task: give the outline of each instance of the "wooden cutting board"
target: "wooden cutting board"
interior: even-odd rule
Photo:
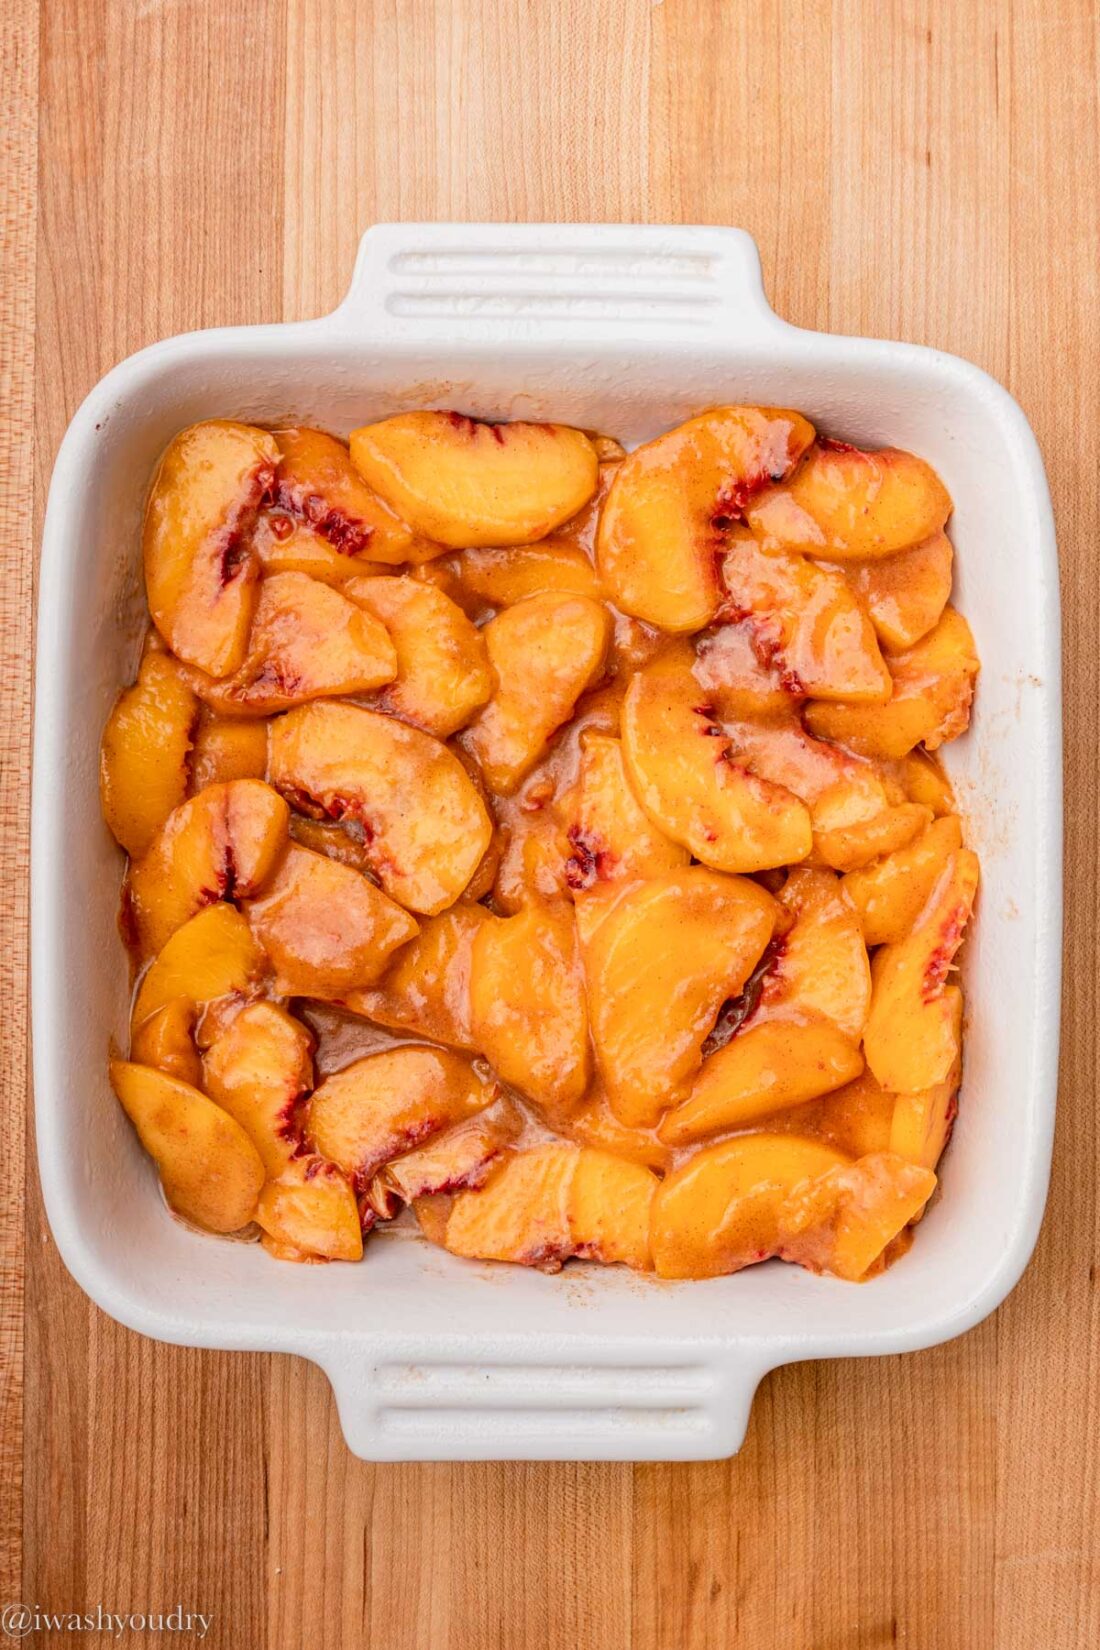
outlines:
[[[204,1643],[239,1650],[368,1645],[374,1650],[696,1650],[873,1650],[1078,1650],[1100,1643],[1096,1057],[1097,747],[1100,490],[1096,452],[1100,267],[1097,12],[1088,0],[203,0],[7,0],[0,12],[2,297],[0,787],[3,1055],[0,1349],[0,1602],[21,1599],[51,1611],[199,1610],[213,1618]],[[363,1466],[347,1456],[324,1378],[290,1358],[210,1354],[153,1346],[104,1319],[68,1280],[46,1231],[26,1122],[27,799],[33,573],[45,486],[61,432],[88,387],[123,354],[182,328],[314,316],[343,293],[362,226],[399,217],[689,221],[741,224],[757,237],[776,309],[800,325],[918,340],[969,356],[1008,384],[1036,426],[1055,490],[1067,605],[1069,944],[1063,1091],[1051,1205],[1035,1263],[1004,1309],[965,1339],[919,1356],[787,1369],[763,1383],[742,1455],[714,1466]]]

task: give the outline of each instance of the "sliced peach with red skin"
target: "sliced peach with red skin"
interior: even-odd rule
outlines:
[[[863,1041],[867,1062],[880,1084],[899,1094],[922,1092],[947,1079],[958,1057],[961,990],[946,983],[973,907],[979,876],[977,856],[962,848],[951,854],[917,921],[905,939],[879,948],[872,963],[872,1003]]]
[[[397,675],[385,690],[384,703],[392,712],[443,740],[465,725],[492,694],[493,681],[483,636],[454,602],[433,585],[410,578],[390,576],[355,579],[343,586],[344,593],[386,626],[396,651]]]
[[[911,930],[941,874],[949,855],[962,847],[961,823],[957,815],[947,815],[932,822],[907,845],[845,876],[844,889],[859,915],[866,944],[872,946],[900,942]]]
[[[267,739],[266,722],[260,718],[220,717],[205,709],[197,722],[190,759],[190,790],[193,795],[210,785],[245,778],[262,779],[266,773]]]
[[[177,658],[215,678],[228,675],[243,662],[261,566],[248,541],[262,502],[272,485],[279,454],[273,435],[259,428],[223,420],[213,420],[186,428],[172,440],[156,471],[145,515],[143,549],[146,589],[153,622]]]
[[[135,1028],[170,1001],[182,997],[196,1007],[230,994],[241,996],[255,990],[268,965],[264,952],[251,933],[246,918],[230,904],[216,902],[197,913],[172,934],[142,978],[134,1004],[132,1021]]]
[[[276,970],[277,994],[339,999],[349,991],[372,984],[384,971],[394,951],[414,937],[418,928],[413,918],[358,871],[334,859],[291,842],[260,898],[249,903],[247,915],[253,931]]]
[[[931,465],[907,452],[890,448],[869,452],[842,443],[825,441],[815,444],[784,486],[760,494],[747,508],[746,517],[753,532],[765,543],[835,561],[866,561],[892,555],[924,542],[942,529],[953,507],[949,495]]]
[[[871,993],[870,967],[859,918],[839,879],[830,871],[808,867],[794,867],[777,899],[791,924],[777,944],[776,960],[763,978],[759,1000],[751,1023],[806,1014],[828,1020],[850,1041],[857,1044],[866,1023]]]
[[[273,432],[280,454],[274,489],[276,506],[300,520],[326,541],[341,558],[353,564],[351,571],[370,572],[366,561],[394,565],[440,553],[442,546],[422,544],[404,521],[365,482],[352,461],[347,444],[320,430],[297,426]]]
[[[471,956],[474,939],[482,927],[494,920],[485,906],[462,902],[422,923],[419,933],[396,954],[383,978],[374,988],[347,995],[347,1007],[385,1026],[414,1031],[434,1041],[465,1050],[475,1049],[470,997]]]
[[[298,1105],[313,1083],[312,1036],[306,1027],[274,1003],[263,1001],[246,1005],[208,1047],[203,1058],[203,1085],[207,1093],[244,1128],[261,1156],[267,1175],[279,1175],[299,1148],[302,1138]]]
[[[786,476],[813,439],[813,428],[798,413],[783,409],[724,407],[699,415],[628,455],[618,468],[600,518],[596,562],[602,584],[615,605],[625,613],[667,631],[690,632],[707,625],[716,616],[722,597],[718,568],[730,527],[739,521],[752,494]]]
[[[269,1179],[259,1197],[255,1218],[258,1225],[284,1249],[293,1249],[306,1256],[336,1261],[359,1261],[363,1252],[362,1232],[356,1200],[349,1181],[337,1167],[316,1155],[294,1158],[286,1164],[276,1179]]]
[[[721,578],[727,594],[725,609],[731,617],[748,622],[758,656],[765,664],[774,666],[791,692],[826,700],[880,704],[889,698],[893,687],[871,623],[841,572],[828,570],[801,556],[763,547],[745,530],[734,533],[722,564]]]
[[[371,560],[366,555],[341,553],[315,528],[280,509],[264,508],[251,535],[251,543],[266,576],[294,571],[338,587],[351,578],[386,572],[386,563]]]
[[[196,1014],[195,1004],[186,998],[178,997],[164,1003],[132,1028],[130,1058],[134,1064],[153,1067],[195,1088],[202,1087],[202,1071],[201,1062],[193,1037]]]
[[[845,570],[850,584],[866,608],[882,645],[896,652],[911,647],[938,624],[950,596],[953,566],[953,549],[942,529],[921,543],[882,560],[848,564]]]
[[[902,1233],[905,1227],[920,1216],[937,1182],[932,1171],[907,1163],[891,1153],[879,1153],[834,1168],[790,1191],[780,1213],[780,1255],[815,1272],[826,1271],[848,1281],[859,1281],[877,1267],[889,1245]]]
[[[567,1112],[578,1104],[587,1087],[589,1074],[588,1027],[584,981],[574,920],[569,906],[530,905],[514,916],[482,923],[473,940],[469,970],[472,1038],[501,1078],[553,1115]]]
[[[476,871],[493,834],[490,818],[474,785],[458,759],[435,738],[383,714],[352,705],[322,702],[293,710],[272,722],[269,732],[269,778],[302,811],[359,822],[366,831],[372,865],[387,894],[408,909],[430,915],[445,909],[459,897]]]
[[[253,1218],[264,1179],[263,1163],[247,1134],[232,1117],[200,1091],[160,1071],[126,1061],[112,1060],[109,1069],[111,1085],[158,1169],[167,1202],[179,1214],[206,1230],[221,1233],[237,1232]]]
[[[801,698],[791,677],[781,672],[776,663],[761,647],[759,632],[747,618],[733,622],[725,622],[698,640],[693,672],[701,691],[700,702],[712,707],[718,722],[753,720],[767,723],[789,721]]]
[[[137,682],[118,697],[104,730],[100,754],[100,793],[103,816],[119,844],[135,859],[145,853],[172,810],[184,800],[187,791],[188,762],[199,705],[178,663],[162,652],[150,652],[142,661]]]
[[[626,776],[621,741],[594,728],[581,734],[579,766],[576,783],[563,799],[560,810],[571,851],[565,866],[565,879],[577,896],[599,884],[615,884],[686,867],[690,857],[687,849],[661,832],[640,806]]]
[[[790,1191],[846,1163],[844,1156],[822,1142],[789,1134],[753,1133],[696,1152],[661,1183],[652,1202],[650,1234],[653,1258],[657,1275],[667,1278],[703,1278],[728,1274],[776,1253],[780,1242],[780,1215]]]
[[[385,1163],[482,1110],[496,1098],[495,1086],[482,1082],[468,1061],[455,1054],[428,1046],[405,1045],[365,1056],[324,1079],[309,1099],[306,1132],[318,1150],[363,1187]]]
[[[450,411],[418,411],[399,415],[353,431],[350,440],[352,461],[362,477],[417,533],[453,549],[534,543],[575,515],[595,492],[599,465],[593,443],[580,431],[555,424],[481,422]]]
[[[435,1238],[453,1253],[470,1258],[509,1261],[554,1271],[573,1256],[645,1270],[651,1269],[648,1235],[650,1206],[659,1181],[648,1169],[604,1153],[556,1143],[508,1154],[483,1188],[459,1193],[437,1225]],[[423,1219],[421,1203],[416,1209],[430,1233],[433,1225]]]
[[[806,725],[813,734],[840,743],[860,755],[873,758],[902,758],[920,743],[931,751],[964,732],[969,722],[970,708],[979,662],[972,634],[966,620],[949,605],[935,628],[911,648],[887,658],[895,686],[892,699],[884,705],[844,705],[811,701],[805,712]]]
[[[507,1261],[556,1272],[574,1251],[569,1218],[569,1198],[580,1148],[555,1142],[506,1155],[483,1188],[459,1193],[454,1199],[419,1199],[415,1209],[424,1234],[456,1255],[475,1259]]]
[[[239,780],[209,787],[174,809],[144,857],[130,867],[126,899],[141,955],[158,954],[172,934],[200,910],[216,901],[246,898],[257,893],[273,869],[286,843],[288,811],[285,801],[260,780]]]
[[[665,1118],[657,1132],[666,1145],[681,1146],[721,1132],[753,1124],[769,1114],[811,1100],[853,1081],[863,1071],[863,1059],[855,1045],[827,1020],[807,1015],[799,1019],[776,1019],[751,1024],[705,1060],[688,1097]]]
[[[496,686],[489,701],[465,736],[463,743],[478,762],[491,792],[510,795],[543,754],[553,733],[571,717],[578,698],[597,680],[603,668],[612,629],[606,608],[589,598],[543,595],[530,598],[500,613],[482,631]]]
[[[517,1139],[523,1126],[517,1107],[503,1098],[479,1114],[456,1125],[412,1151],[390,1161],[371,1181],[367,1200],[380,1219],[392,1219],[402,1204],[411,1204],[416,1198],[449,1194],[482,1184],[491,1172],[503,1150]]]
[[[690,649],[681,644],[633,675],[623,705],[622,738],[627,773],[638,802],[660,830],[689,849],[702,863],[722,871],[748,872],[800,861],[810,852],[812,839],[809,811],[790,791],[750,772],[737,757],[693,673]]]
[[[290,572],[266,576],[261,587],[244,662],[232,675],[218,682],[195,675],[195,688],[205,702],[223,713],[280,711],[314,699],[366,693],[393,681],[398,671],[397,654],[386,626],[338,590],[302,573]]]
[[[611,1106],[618,1120],[630,1127],[650,1127],[700,1068],[703,1045],[724,1002],[741,991],[772,934],[777,911],[773,899],[753,881],[720,875],[701,867],[689,867],[645,881],[627,890],[600,923],[586,949],[585,966],[593,1042]]]

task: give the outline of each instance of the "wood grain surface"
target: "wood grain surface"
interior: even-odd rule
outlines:
[[[370,1646],[372,1650],[716,1650],[733,1645],[759,1650],[1083,1650],[1100,1642],[1100,1320],[1097,1283],[1097,745],[1100,494],[1095,444],[1100,296],[1097,9],[1092,0],[243,0],[5,0],[0,9],[0,325],[0,504],[5,578],[0,586],[0,1001],[3,1005],[0,1244],[0,1596],[55,1611],[196,1609],[213,1618],[205,1644],[244,1650]],[[313,316],[342,296],[362,227],[400,217],[676,221],[740,224],[757,237],[776,309],[802,325],[916,340],[968,355],[1008,384],[1037,428],[1055,492],[1066,607],[1069,922],[1063,1075],[1052,1198],[1035,1262],[1005,1307],[965,1339],[919,1356],[788,1368],[765,1381],[739,1458],[694,1466],[365,1466],[347,1456],[324,1377],[296,1360],[173,1350],[130,1335],[93,1309],[63,1271],[45,1225],[34,1164],[26,1061],[27,796],[33,568],[47,478],[63,428],[90,384],[127,352],[187,327]]]

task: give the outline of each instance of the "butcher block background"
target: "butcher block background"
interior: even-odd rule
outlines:
[[[1100,272],[1097,10],[1088,0],[222,0],[6,0],[1,8],[0,497],[4,567],[0,590],[0,1000],[3,1058],[0,1229],[0,1598],[56,1612],[197,1610],[213,1618],[204,1643],[239,1650],[368,1646],[372,1650],[878,1650],[1083,1650],[1100,1642],[1097,1218],[1097,744],[1100,503],[1096,439]],[[63,1272],[43,1216],[34,1158],[27,1057],[27,824],[34,570],[45,489],[61,433],[88,387],[125,354],[180,329],[315,316],[341,298],[364,226],[396,218],[616,220],[737,224],[757,238],[774,307],[799,325],[929,343],[975,360],[1009,386],[1038,430],[1053,488],[1063,563],[1067,653],[1068,943],[1063,1073],[1051,1203],[1035,1261],[1005,1307],[962,1341],[916,1356],[787,1368],[763,1382],[741,1456],[717,1465],[363,1465],[347,1455],[325,1378],[295,1359],[179,1350],[140,1339],[98,1313]],[[46,1631],[25,1642],[75,1642]]]

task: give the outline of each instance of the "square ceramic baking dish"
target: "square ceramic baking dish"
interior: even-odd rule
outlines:
[[[958,1336],[993,1310],[1019,1278],[1036,1240],[1048,1184],[1058,1045],[1061,862],[1059,612],[1054,530],[1041,458],[1023,414],[1003,389],[973,366],[926,348],[798,331],[768,309],[754,242],[739,230],[616,226],[380,225],[364,236],[349,296],[332,315],[309,323],[207,331],[158,344],[121,363],[92,391],[72,422],[55,463],[44,532],[39,606],[32,874],[34,1072],[41,1179],[52,1232],[70,1272],[102,1309],[131,1328],[173,1343],[300,1353],[328,1372],[351,1450],[370,1459],[570,1458],[675,1459],[721,1457],[740,1447],[755,1387],[767,1370],[799,1359],[905,1352]],[[979,920],[966,952],[969,1018],[962,1108],[935,1201],[910,1252],[886,1274],[858,1287],[773,1262],[728,1279],[664,1284],[614,1270],[572,1265],[556,1276],[453,1259],[410,1234],[373,1236],[362,1266],[275,1266],[259,1247],[201,1237],[167,1216],[154,1171],[106,1084],[107,1042],[126,1036],[127,974],[115,927],[122,860],[99,816],[96,751],[114,694],[133,677],[143,619],[138,542],[143,499],[156,457],[179,427],[210,416],[314,423],[339,433],[401,409],[440,404],[482,417],[559,419],[637,443],[710,404],[738,401],[793,405],[838,438],[911,448],[935,464],[953,495],[958,601],[974,629],[983,663],[973,728],[946,756],[984,870]]]

